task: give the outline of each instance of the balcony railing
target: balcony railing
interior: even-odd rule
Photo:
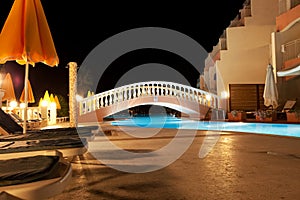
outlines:
[[[245,24],[245,17],[250,17],[251,15],[251,6],[250,1],[245,1],[245,2],[242,9],[240,9],[238,14],[230,23],[229,27],[235,27],[244,26]]]
[[[240,19],[244,25],[245,22],[245,17],[250,17],[251,15],[251,5],[249,4],[245,4],[241,10],[240,11],[241,15],[241,19]]]
[[[230,27],[237,27],[244,26],[244,20],[241,18],[240,13],[230,22],[229,28]]]
[[[300,38],[295,40],[294,40],[282,45],[282,49],[281,50],[283,54],[283,62],[297,58],[300,58]]]
[[[300,0],[279,0],[279,15],[284,13],[300,4]]]
[[[213,47],[213,49],[210,55],[212,56],[210,57],[214,60],[219,59],[215,57],[219,54],[220,50],[227,50],[227,43],[226,38],[219,38],[219,41],[217,45]]]

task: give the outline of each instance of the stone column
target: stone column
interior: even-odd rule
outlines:
[[[75,62],[70,62],[68,63],[69,71],[69,111],[70,127],[76,127],[77,123],[77,113],[78,113],[76,97],[77,91],[77,63]]]
[[[0,89],[0,108],[2,108],[2,99],[5,93],[6,92],[2,89]]]

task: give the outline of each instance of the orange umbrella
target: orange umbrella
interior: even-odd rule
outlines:
[[[29,79],[28,82],[28,95],[27,102],[30,103],[34,103],[35,101],[35,100],[32,88]],[[25,102],[25,88],[24,88],[21,95],[19,100],[21,101],[19,102]]]
[[[43,98],[41,97],[39,101],[39,102],[38,106],[41,107],[42,107]]]
[[[54,96],[51,92],[50,97],[50,102],[52,103],[56,103],[55,100]]]
[[[56,94],[55,97],[54,97],[57,109],[61,109],[61,106],[58,98]]]
[[[57,66],[59,61],[45,15],[40,0],[15,0],[0,35],[0,63],[4,63],[7,61],[13,60],[22,65],[26,64],[24,85],[25,95],[24,99],[25,103],[25,109],[23,133],[26,133],[27,108],[28,92],[28,84],[29,64],[35,66],[35,63],[41,62],[49,66]]]
[[[6,90],[5,91],[4,95],[2,99],[2,101],[11,101],[16,100],[16,98],[13,84],[12,79],[10,73],[7,73],[2,83],[2,89]]]
[[[46,102],[50,102],[50,96],[48,90],[46,90],[44,95],[43,100],[48,101]]]

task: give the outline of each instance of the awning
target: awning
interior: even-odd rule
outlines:
[[[287,69],[280,71],[277,72],[277,76],[280,77],[291,76],[300,75],[300,65],[297,66],[289,69]]]

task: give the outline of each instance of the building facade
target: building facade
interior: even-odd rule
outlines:
[[[300,13],[299,0],[246,0],[236,17],[231,22],[219,39],[218,43],[209,54],[206,60],[203,75],[205,81],[205,85],[209,91],[214,92],[225,99],[227,98],[226,110],[240,110],[251,111],[265,108],[263,104],[263,94],[266,71],[268,64],[272,64],[274,68],[274,74],[292,68],[300,64]],[[276,77],[279,90],[279,102],[281,106],[288,99],[294,99],[300,96],[300,80],[299,76],[294,75],[292,76]]]
[[[300,52],[300,0],[279,0],[279,14],[276,18],[276,31],[272,35],[272,56],[274,65],[277,71],[277,82],[279,93],[279,102],[282,104],[288,100],[296,100],[296,106],[300,107]]]

